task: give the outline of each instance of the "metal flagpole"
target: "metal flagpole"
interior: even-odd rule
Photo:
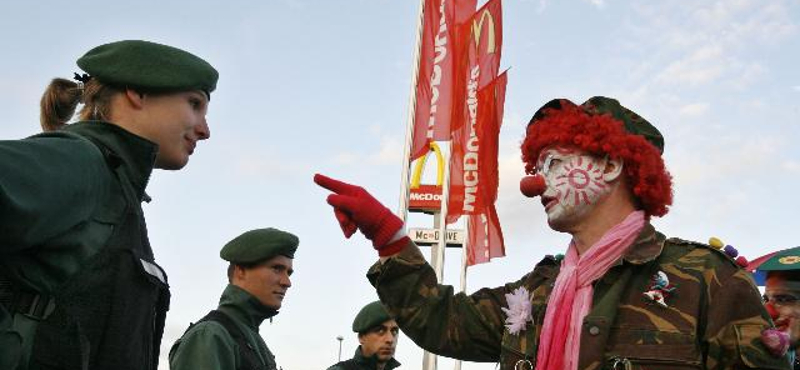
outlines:
[[[407,115],[407,127],[404,151],[402,159],[401,186],[398,212],[398,216],[405,222],[407,221],[408,213],[410,182],[409,171],[410,173],[410,150],[413,140],[417,104],[416,97],[416,88],[418,83],[420,62],[422,43],[422,35],[424,31],[422,26],[425,12],[425,0],[420,0],[417,22],[417,30],[413,60],[412,74]],[[436,356],[426,351],[425,350],[423,360],[423,370],[436,370]],[[434,223],[436,223],[438,218],[434,214]],[[437,270],[437,276],[442,275]]]
[[[464,233],[465,237],[462,246],[461,272],[460,277],[460,292],[466,292],[467,280],[467,266],[468,258],[469,236],[469,223],[468,219],[464,219]],[[461,360],[456,360],[455,363],[454,370],[461,370]]]
[[[437,243],[432,246],[432,266],[436,274],[439,283],[443,283],[443,271],[447,238],[447,220],[449,196],[450,176],[450,158],[452,150],[451,145],[448,145],[445,157],[445,164],[444,179],[442,187],[442,197],[440,211],[438,217],[438,223],[437,227],[439,235]],[[423,370],[436,370],[436,356],[425,351]]]
[[[418,83],[418,79],[422,41],[423,28],[422,26],[425,8],[425,0],[420,0],[417,24],[416,42],[413,59],[412,74],[407,116],[407,124],[406,139],[402,161],[400,201],[399,202],[398,216],[405,222],[408,215],[409,190],[410,150],[413,139],[415,122],[416,108],[416,88]]]

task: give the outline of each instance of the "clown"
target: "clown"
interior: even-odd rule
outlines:
[[[554,99],[539,109],[528,124],[521,151],[527,174],[519,186],[526,196],[540,198],[550,229],[571,235],[563,260],[547,256],[519,280],[494,288],[484,288],[472,294],[455,294],[450,286],[438,284],[435,273],[403,231],[403,223],[363,189],[318,174],[314,181],[333,192],[328,198],[347,237],[359,230],[372,241],[381,259],[367,273],[381,300],[405,333],[427,351],[467,361],[498,362],[501,370],[542,370],[623,368],[670,369],[735,369],[750,368],[787,369],[788,361],[771,355],[760,340],[761,331],[771,325],[749,276],[727,256],[705,245],[662,235],[649,223],[652,217],[665,215],[672,201],[671,179],[661,156],[665,144],[661,133],[645,119],[608,97],[594,97],[579,106],[566,99]],[[525,325],[506,326],[508,312],[519,312],[519,302],[509,300],[520,287],[529,292],[530,320],[514,320]],[[649,291],[655,299],[646,299]]]
[[[794,369],[800,369],[800,360],[797,356],[797,352],[800,347],[800,246],[771,253],[755,260],[748,265],[747,270],[756,269],[754,277],[758,283],[764,285],[763,302],[774,322],[776,327],[774,331],[767,330],[761,335],[766,346],[778,354],[788,353],[788,357]]]

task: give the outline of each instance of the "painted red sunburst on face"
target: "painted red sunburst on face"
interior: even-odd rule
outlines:
[[[601,169],[589,158],[584,156],[574,156],[569,162],[564,165],[562,173],[558,174],[555,178],[555,188],[560,189],[564,189],[560,192],[560,201],[566,204],[571,203],[575,206],[583,204],[588,205],[599,195],[600,195],[607,186],[602,178],[603,174]]]

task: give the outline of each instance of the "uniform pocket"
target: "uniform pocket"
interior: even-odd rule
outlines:
[[[516,365],[520,361],[535,365],[537,349],[537,339],[536,337],[537,327],[531,324],[524,330],[517,334],[510,334],[507,329],[504,332],[501,345],[501,369],[514,369]],[[528,369],[528,367],[519,367],[518,365],[517,369]],[[532,369],[534,367],[528,366]]]
[[[642,369],[655,370],[688,369],[702,369],[702,359],[699,351],[696,336],[676,331],[666,331],[626,328],[618,328],[611,332],[608,342],[608,347],[606,368],[617,370],[635,370]]]
[[[689,361],[671,358],[651,358],[640,356],[632,357],[616,356],[611,358],[607,362],[606,369],[615,370],[679,370],[702,369],[700,361]]]

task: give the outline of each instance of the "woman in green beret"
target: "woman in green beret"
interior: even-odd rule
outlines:
[[[77,75],[75,81],[54,78],[41,99],[41,125],[44,132],[21,140],[0,141],[0,317],[0,369],[156,369],[165,316],[170,296],[165,272],[156,264],[148,238],[140,202],[150,200],[144,191],[153,168],[176,170],[186,165],[198,142],[211,136],[205,114],[218,77],[217,71],[201,58],[177,48],[145,41],[129,40],[97,46],[76,61],[85,74]],[[78,108],[78,122],[68,124]]]

